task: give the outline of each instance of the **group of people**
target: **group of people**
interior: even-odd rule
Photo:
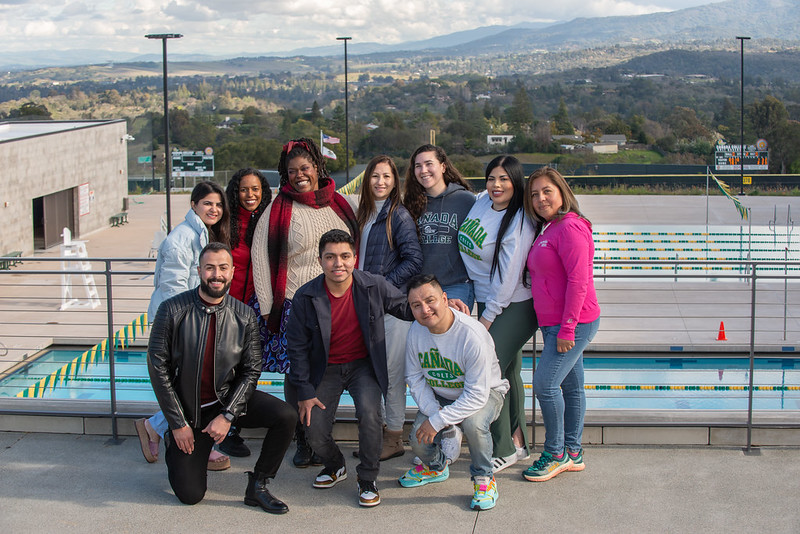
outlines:
[[[476,195],[440,147],[424,144],[412,154],[401,196],[399,172],[391,158],[379,155],[368,164],[358,198],[338,194],[317,144],[305,137],[285,144],[279,161],[280,187],[274,201],[264,176],[253,168],[235,174],[225,192],[213,182],[198,183],[191,195],[191,210],[160,247],[148,315],[153,323],[147,356],[150,376],[162,413],[135,422],[144,457],[157,462],[160,439],[164,439],[170,484],[181,502],[198,503],[205,495],[207,471],[230,467],[229,455],[250,455],[238,428],[268,428],[254,469],[249,476],[244,502],[272,513],[285,513],[289,508],[267,490],[293,438],[297,443],[294,466],[322,465],[312,484],[316,488],[329,489],[347,478],[346,460],[331,434],[340,398],[346,389],[354,401],[359,433],[357,480],[359,505],[370,507],[381,503],[376,482],[381,461],[403,455],[407,387],[419,408],[408,439],[417,463],[397,480],[405,488],[446,480],[466,434],[471,461],[472,509],[494,508],[498,495],[495,474],[530,456],[521,373],[522,347],[540,328],[544,342],[533,383],[546,428],[543,454],[522,475],[530,481],[545,481],[563,471],[584,469],[581,441],[585,408],[582,353],[597,331],[600,313],[592,281],[593,244],[590,226],[565,180],[556,170],[544,167],[525,179],[520,162],[511,156],[496,157],[486,168],[486,190]],[[284,401],[255,388],[261,371],[284,373]],[[470,315],[477,301],[477,320]]]

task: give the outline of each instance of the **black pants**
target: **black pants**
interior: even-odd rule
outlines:
[[[256,390],[248,402],[246,413],[236,420],[236,426],[243,428],[268,428],[262,444],[261,451],[255,466],[255,471],[265,474],[269,478],[274,478],[292,439],[297,419],[297,411],[283,401],[269,394]],[[165,437],[166,447],[165,459],[168,469],[168,475],[171,486],[179,500],[186,504],[195,504],[203,500],[207,487],[207,469],[208,457],[214,444],[213,438],[201,431],[221,412],[222,405],[216,404],[201,410],[201,421],[197,428],[193,428],[195,444],[192,454],[186,454],[178,448],[170,430]]]

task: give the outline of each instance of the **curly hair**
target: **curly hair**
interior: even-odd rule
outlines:
[[[208,181],[204,181],[196,184],[191,193],[190,199],[193,206],[209,195],[214,193],[218,194],[223,205],[223,212],[219,221],[212,226],[208,228],[209,236],[209,242],[216,241],[230,246],[229,226],[230,214],[230,210],[225,193],[221,186],[216,183]]]
[[[370,185],[370,178],[378,164],[384,163],[388,164],[395,181],[394,187],[390,193],[388,199],[390,203],[389,210],[386,221],[386,233],[390,249],[393,249],[392,230],[392,217],[397,207],[401,204],[400,191],[400,177],[396,166],[393,160],[388,155],[380,155],[373,158],[368,164],[364,172],[364,177],[361,186],[361,190],[359,202],[357,210],[357,221],[359,230],[363,232],[365,224],[376,213],[376,208],[374,194]]]
[[[410,163],[406,173],[404,197],[404,204],[416,222],[423,213],[424,213],[427,205],[427,197],[424,189],[417,179],[415,173],[415,159],[419,154],[427,152],[434,152],[437,160],[445,166],[444,175],[444,180],[445,184],[456,183],[462,186],[469,191],[473,191],[472,187],[464,179],[449,159],[444,151],[441,147],[430,144],[425,144],[415,150],[410,159]]]
[[[303,157],[307,159],[316,167],[319,180],[330,178],[324,159],[320,150],[311,138],[298,138],[290,141],[283,147],[278,165],[278,170],[280,177],[280,186],[282,187],[288,183],[288,163],[293,159],[299,157]]]
[[[239,194],[240,183],[243,178],[250,175],[256,176],[260,181],[262,192],[261,201],[251,215],[251,219],[247,229],[246,234],[243,238],[246,245],[250,248],[257,223],[263,213],[265,208],[270,204],[272,197],[272,192],[269,184],[265,176],[258,170],[254,168],[248,167],[239,170],[233,175],[226,188],[227,201],[231,211],[230,224],[230,243],[234,248],[238,245],[240,238],[239,234],[240,230],[240,219],[237,214],[237,207],[240,205]]]

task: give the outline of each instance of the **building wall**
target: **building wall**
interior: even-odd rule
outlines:
[[[74,204],[76,224],[74,237],[78,238],[108,225],[111,216],[122,211],[122,199],[127,193],[127,142],[123,140],[127,134],[125,120],[99,122],[82,128],[9,140],[0,144],[0,182],[3,186],[0,195],[0,254],[16,250],[22,251],[23,255],[29,255],[34,251],[32,199],[88,183],[91,193],[88,214],[81,216],[77,190],[74,196]]]

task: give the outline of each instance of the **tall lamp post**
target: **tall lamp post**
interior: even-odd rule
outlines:
[[[750,40],[750,37],[738,36],[735,38],[740,41],[740,72],[741,76],[740,83],[740,195],[744,194],[743,186],[744,184],[744,170],[743,170],[745,147],[744,146],[744,71],[743,50],[744,40]]]
[[[348,97],[348,73],[347,50],[347,42],[353,38],[351,37],[336,37],[337,40],[343,41],[344,47],[344,64],[345,86],[345,142],[346,152],[345,156],[346,174],[346,181],[350,182],[349,171],[349,120]]]
[[[184,36],[181,34],[149,34],[144,36],[149,39],[158,39],[162,40],[163,65],[163,82],[164,104],[164,125],[165,147],[165,181],[166,203],[166,211],[167,233],[171,232],[171,206],[170,202],[171,180],[171,156],[169,142],[169,123],[168,100],[167,69],[167,39],[177,39]]]

